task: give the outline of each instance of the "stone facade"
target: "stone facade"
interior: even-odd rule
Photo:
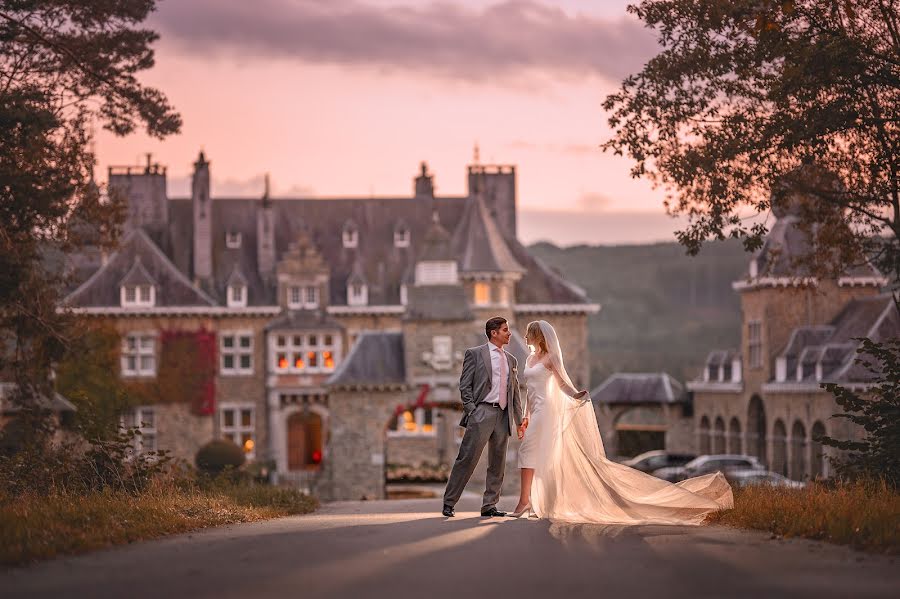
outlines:
[[[210,189],[210,163],[202,153],[194,164],[191,198],[167,198],[164,167],[148,163],[146,167],[111,167],[109,185],[129,198],[129,219],[118,251],[99,260],[99,251],[90,247],[84,256],[71,256],[76,283],[64,303],[88,317],[111,320],[123,337],[123,352],[130,352],[132,364],[160,359],[158,339],[163,332],[202,332],[214,335],[216,352],[214,407],[211,414],[198,416],[191,406],[158,398],[132,416],[150,415],[157,447],[192,463],[197,448],[215,437],[227,436],[241,444],[250,458],[273,463],[274,479],[318,492],[323,498],[370,498],[385,496],[385,461],[395,458],[404,464],[449,462],[456,458],[459,407],[458,378],[464,349],[484,343],[484,319],[502,314],[517,332],[511,350],[522,361],[526,352],[520,335],[528,321],[540,317],[551,321],[559,330],[576,384],[587,385],[587,316],[599,309],[582,292],[536,261],[516,238],[516,184],[514,166],[473,165],[469,168],[469,193],[461,197],[435,197],[433,179],[424,163],[415,181],[415,196],[402,198],[269,198],[268,183],[261,199],[214,198]],[[400,410],[434,409],[439,420],[415,435],[388,435],[388,430]],[[134,348],[125,350],[127,337],[141,332],[148,337],[143,355]],[[510,450],[510,481],[515,481],[515,441]],[[152,380],[156,372],[139,372],[141,378]]]

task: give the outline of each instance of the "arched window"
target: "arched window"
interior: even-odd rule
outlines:
[[[800,420],[796,420],[792,426],[791,437],[791,463],[790,474],[793,479],[798,480],[803,480],[808,476],[807,467],[807,448],[806,430],[804,425]]]
[[[823,446],[821,442],[821,437],[827,434],[825,427],[821,421],[816,421],[813,425],[811,430],[810,457],[810,476],[814,479],[825,477],[825,468]]]
[[[741,432],[741,426],[739,421],[735,416],[729,421],[728,442],[728,452],[732,454],[743,454]]]
[[[786,427],[782,420],[778,419],[774,422],[773,431],[773,449],[772,470],[787,477],[787,450]]]
[[[710,453],[710,423],[707,416],[703,416],[700,421],[698,437],[699,454],[705,455]]]
[[[714,453],[719,454],[725,453],[725,426],[724,421],[720,416],[715,419],[713,442],[713,449]]]
[[[746,441],[746,450],[748,454],[756,457],[764,464],[768,463],[766,447],[766,417],[764,405],[762,400],[758,395],[754,395],[751,399],[748,406],[747,430]]]

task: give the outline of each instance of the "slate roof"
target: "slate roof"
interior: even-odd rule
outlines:
[[[120,284],[128,275],[139,278],[148,277],[156,284],[156,306],[208,306],[216,304],[215,300],[202,291],[194,287],[184,274],[180,272],[142,229],[135,229],[128,233],[122,241],[119,249],[110,257],[106,263],[67,297],[64,302],[70,306],[81,307],[104,306],[120,306]]]
[[[480,196],[477,195],[468,201],[466,208],[453,236],[453,247],[459,263],[459,272],[490,272],[494,273],[509,272],[523,273],[525,269],[517,262],[495,222],[490,216]]]
[[[346,386],[366,386],[401,385],[405,383],[405,370],[403,336],[401,332],[381,332],[367,331],[360,334],[350,353],[326,382],[327,385],[335,387]]]
[[[320,310],[289,310],[283,312],[278,316],[269,322],[265,327],[267,331],[286,330],[301,330],[324,329],[343,330],[343,326],[338,322],[330,318]]]
[[[777,277],[800,278],[812,276],[809,266],[801,261],[815,252],[809,235],[799,228],[800,218],[792,214],[787,214],[776,220],[765,240],[763,246],[752,256],[750,269],[746,274],[746,278],[751,278],[753,263],[758,277]],[[852,266],[843,276],[864,278],[881,277],[881,273],[871,265],[867,263]],[[816,225],[812,225],[815,232]]]
[[[132,267],[119,283],[119,286],[131,286],[146,285],[155,286],[156,282],[147,271],[141,262],[141,255],[135,255]]]
[[[684,387],[679,382],[666,373],[615,373],[608,378],[591,392],[591,397],[594,402],[613,405],[620,404],[673,404],[685,401]]]
[[[900,320],[890,292],[874,296],[854,299],[849,302],[830,324],[832,332],[825,338],[809,344],[801,352],[801,359],[815,360],[821,364],[822,381],[845,382],[867,382],[873,380],[876,376],[854,361],[861,356],[855,351],[861,344],[853,339],[867,337],[876,342],[900,338]],[[803,381],[808,382],[816,382],[815,373],[811,372]],[[791,381],[796,371],[791,372],[789,363],[788,378]]]

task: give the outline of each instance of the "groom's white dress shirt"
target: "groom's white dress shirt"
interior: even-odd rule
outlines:
[[[491,377],[491,389],[485,397],[483,401],[487,403],[500,404],[501,392],[506,396],[506,389],[501,389],[501,374],[500,370],[501,366],[501,360],[507,360],[506,365],[508,368],[508,360],[506,356],[506,352],[501,348],[492,343],[488,343],[490,351],[492,372]]]

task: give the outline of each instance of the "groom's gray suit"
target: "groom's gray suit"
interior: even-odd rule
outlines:
[[[523,410],[517,378],[517,360],[505,351],[508,366],[507,387],[506,391],[507,407],[503,410],[483,401],[492,387],[491,342],[466,350],[459,385],[464,413],[459,425],[466,429],[457,458],[451,471],[444,496],[444,506],[455,506],[474,470],[486,444],[489,444],[487,476],[482,511],[495,506],[499,498],[505,471],[506,454],[509,436],[522,422]]]

